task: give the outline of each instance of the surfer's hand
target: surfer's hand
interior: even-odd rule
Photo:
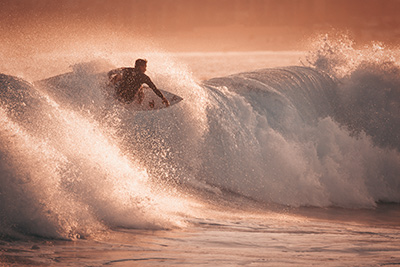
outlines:
[[[162,99],[162,103],[166,105],[167,108],[168,106],[169,108],[170,104],[167,98],[163,97]]]

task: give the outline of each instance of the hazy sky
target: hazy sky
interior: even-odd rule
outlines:
[[[381,41],[391,45],[400,44],[400,0],[112,0],[0,0],[0,31],[2,38],[1,48],[21,52],[60,49],[69,49],[75,45],[94,45],[98,47],[106,46],[121,49],[128,47],[140,47],[148,40],[167,50],[174,51],[216,51],[239,50],[271,50],[302,49],[308,38],[318,33],[337,31],[347,32],[357,43],[362,44],[374,41]]]

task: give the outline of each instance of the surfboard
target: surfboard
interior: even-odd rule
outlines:
[[[135,97],[135,99],[132,103],[126,104],[121,104],[123,105],[128,109],[130,109],[138,111],[148,111],[161,109],[166,108],[166,104],[162,103],[162,99],[154,93],[152,89],[148,87],[144,87],[144,97],[142,101],[139,101],[138,97]],[[169,107],[178,103],[184,99],[181,97],[170,92],[163,90],[159,89],[162,93],[168,100],[170,104],[170,106]]]
[[[107,73],[95,73],[97,74],[78,72],[69,72],[42,80],[34,82],[34,84],[39,86],[52,95],[54,95],[57,99],[66,100],[76,100],[75,95],[81,95],[84,91],[93,92],[93,87],[98,87],[108,99],[112,99],[116,104],[120,104],[128,109],[138,111],[149,111],[162,109],[167,107],[162,103],[162,99],[153,92],[150,88],[145,86],[143,87],[144,97],[140,102],[136,96],[134,101],[129,104],[125,104],[115,99],[115,88],[108,83]],[[170,103],[170,107],[178,103],[183,100],[183,98],[168,91],[159,89],[168,100]],[[93,95],[93,99],[98,96]]]

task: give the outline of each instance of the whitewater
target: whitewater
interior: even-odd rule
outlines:
[[[309,52],[185,53],[148,52],[143,55],[124,53],[70,59],[72,67],[40,71],[38,75],[24,72],[19,64],[3,63],[0,76],[0,264],[7,266],[133,266],[137,265],[300,266],[320,265],[335,266],[388,266],[400,264],[400,71],[398,51],[376,44],[357,50],[349,40],[320,39]],[[183,97],[184,101],[167,109],[149,112],[132,111],[112,101],[107,91],[104,73],[112,68],[129,65],[139,56],[148,58],[149,74],[157,86]],[[52,54],[52,60],[66,59],[66,55]],[[36,61],[47,59],[50,55],[37,55]]]

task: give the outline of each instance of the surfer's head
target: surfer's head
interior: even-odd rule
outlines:
[[[147,67],[147,60],[143,59],[137,59],[135,62],[135,69],[136,69],[143,73],[146,71]]]

